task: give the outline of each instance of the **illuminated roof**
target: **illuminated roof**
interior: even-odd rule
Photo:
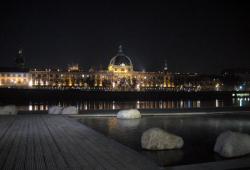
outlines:
[[[121,45],[120,44],[118,51],[118,52],[110,61],[110,65],[125,66],[133,66],[131,59],[126,55],[124,53]]]

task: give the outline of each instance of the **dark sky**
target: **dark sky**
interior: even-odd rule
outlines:
[[[27,64],[31,67],[58,67],[62,68],[71,63],[79,63],[86,71],[91,66],[107,66],[111,57],[115,55],[119,44],[124,45],[124,50],[131,58],[136,69],[157,70],[162,69],[165,58],[168,62],[168,66],[171,71],[185,72],[219,72],[222,68],[241,67],[250,67],[250,6],[246,3],[235,1],[160,1],[155,0],[150,2],[136,1],[112,1],[108,0],[96,1],[72,1],[68,0],[54,1],[21,1],[15,1],[1,2],[0,9],[1,24],[0,25],[0,48],[1,66],[10,66],[13,62],[15,56],[19,48],[23,49]]]

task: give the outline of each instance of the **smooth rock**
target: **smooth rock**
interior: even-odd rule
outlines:
[[[242,156],[250,153],[250,135],[242,133],[229,131],[227,131],[222,133],[217,137],[216,142],[214,147],[214,151],[218,153],[220,155],[227,158],[234,157]]]
[[[142,148],[150,150],[159,150],[174,149],[178,149],[183,147],[184,143],[182,137],[170,133],[163,130],[159,128],[153,128],[146,130],[142,135],[141,140],[141,144]]]
[[[59,106],[51,106],[50,108],[49,106],[48,113],[51,114],[61,114],[62,112],[62,110],[63,108]]]
[[[120,119],[136,119],[141,118],[141,114],[140,114],[139,110],[135,109],[130,109],[128,110],[120,110],[117,114],[117,118]]]
[[[62,114],[78,114],[78,111],[76,107],[74,106],[67,106],[69,107],[65,107],[62,111]]]
[[[17,110],[16,106],[14,105],[6,105],[8,106],[4,106],[0,108],[0,115],[16,115],[18,111]]]

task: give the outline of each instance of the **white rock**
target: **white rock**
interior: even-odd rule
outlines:
[[[48,113],[51,114],[61,114],[62,112],[62,110],[63,108],[59,106],[51,106],[50,108],[49,106]]]
[[[178,149],[183,147],[184,143],[182,137],[169,133],[159,128],[152,128],[147,130],[143,133],[143,134],[141,138],[141,144],[142,148],[150,150],[157,150],[174,149]]]
[[[141,118],[141,114],[140,114],[139,110],[135,109],[130,109],[128,110],[120,110],[117,114],[117,118],[122,119],[134,119]]]
[[[0,115],[16,115],[18,111],[17,110],[16,106],[14,105],[6,105],[8,106],[1,107],[0,110]]]
[[[221,156],[231,158],[229,157],[233,157],[242,156],[250,153],[250,135],[242,133],[229,131],[227,131],[222,133],[217,137],[216,142],[214,147],[214,151],[221,155]]]
[[[65,107],[62,111],[62,114],[78,114],[78,111],[76,107],[74,106],[67,106],[69,107]]]

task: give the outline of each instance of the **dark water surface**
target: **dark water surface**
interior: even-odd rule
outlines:
[[[250,134],[250,112],[239,112],[237,113],[224,115],[196,116],[144,116],[143,118],[135,120],[120,120],[113,117],[85,117],[80,119],[81,122],[113,139],[138,151],[157,162],[160,166],[177,165],[196,163],[214,161],[225,159],[213,152],[213,147],[217,136],[222,132],[229,130],[248,133]],[[142,133],[146,130],[153,127],[159,127],[164,129],[169,132],[174,133],[183,137],[185,143],[183,149],[164,151],[148,151],[141,149],[140,141]]]
[[[211,100],[196,100],[192,99],[188,100],[168,100],[146,101],[139,101],[141,100],[133,101],[97,101],[99,100],[93,101],[37,101],[22,101],[22,103],[15,102],[3,103],[2,104],[0,100],[0,105],[13,104],[17,105],[19,110],[28,111],[42,111],[47,110],[52,105],[67,106],[72,105],[77,107],[81,111],[106,110],[129,109],[127,108],[146,109],[178,109],[207,108],[211,108],[234,107],[246,107],[250,106],[250,98],[231,98],[233,99],[217,100],[219,99]]]

